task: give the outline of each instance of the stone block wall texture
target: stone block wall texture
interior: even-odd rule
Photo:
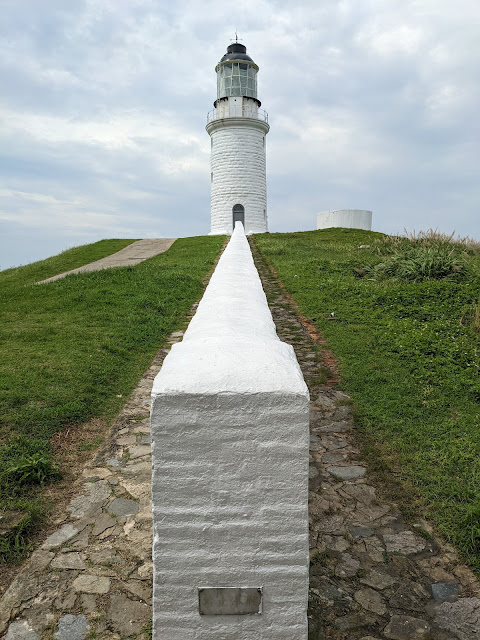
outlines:
[[[343,210],[336,210],[321,212],[317,214],[317,229],[334,228],[354,228],[358,229],[371,230],[372,222],[372,211],[364,210],[359,210],[345,209]]]
[[[156,379],[152,390],[153,502],[154,538],[154,640],[307,640],[308,560],[308,391],[291,346],[279,341],[242,226],[239,222],[181,343],[174,345]],[[199,615],[198,588],[263,588],[262,613],[253,615]]]
[[[233,229],[232,209],[237,203],[245,207],[245,228],[246,234],[268,232],[266,185],[266,135],[269,126],[259,119],[238,117],[214,121],[207,126],[211,139],[211,234],[231,234]]]

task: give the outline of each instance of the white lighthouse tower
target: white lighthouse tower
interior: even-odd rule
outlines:
[[[246,46],[236,42],[227,47],[227,52],[216,66],[217,78],[217,98],[214,104],[215,109],[208,114],[206,129],[211,138],[211,228],[210,235],[231,234],[236,221],[242,221],[246,233],[262,233],[268,231],[266,197],[266,153],[265,137],[269,130],[268,114],[260,108],[261,104],[257,97],[257,77],[258,67],[246,52]]]

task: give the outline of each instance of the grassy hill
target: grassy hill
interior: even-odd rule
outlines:
[[[339,360],[341,383],[353,399],[359,435],[370,470],[402,505],[406,515],[422,511],[445,537],[459,548],[468,562],[480,573],[480,254],[477,247],[436,238],[398,239],[371,232],[339,229],[286,234],[264,234],[254,237],[260,251],[270,261],[305,316],[314,322]],[[170,332],[182,326],[192,303],[202,295],[204,279],[221,247],[224,237],[200,237],[177,240],[169,251],[137,266],[76,275],[39,287],[34,282],[113,253],[132,241],[111,240],[73,249],[48,260],[0,273],[1,341],[0,360],[0,514],[17,510],[25,515],[14,535],[0,535],[0,557],[11,560],[26,550],[29,535],[46,511],[41,485],[55,479],[57,471],[50,439],[77,425],[80,435],[78,449],[87,451],[99,444],[102,435],[84,427],[97,419],[108,425]]]
[[[0,535],[0,558],[13,559],[25,551],[29,534],[39,523],[45,510],[41,486],[58,477],[57,464],[62,461],[54,459],[51,439],[55,434],[98,418],[104,424],[114,417],[169,334],[184,325],[186,316],[193,303],[202,296],[204,278],[209,271],[224,241],[224,237],[198,237],[177,240],[167,252],[133,267],[118,268],[69,276],[52,283],[36,286],[34,282],[113,254],[134,240],[107,240],[70,250],[52,258],[26,266],[0,272],[0,509],[0,515],[17,511],[22,518],[12,534]],[[102,433],[91,429],[84,432],[76,446],[87,451],[100,443]]]
[[[456,244],[431,234],[411,240],[386,237],[376,233],[345,228],[299,233],[258,235],[255,239],[261,253],[270,261],[305,316],[315,323],[339,361],[342,384],[354,400],[356,419],[364,453],[370,467],[403,505],[405,512],[421,510],[431,519],[445,538],[456,545],[470,564],[480,573],[480,253],[474,244]]]

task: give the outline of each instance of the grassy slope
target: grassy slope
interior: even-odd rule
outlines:
[[[2,289],[7,286],[33,283],[64,272],[90,263],[110,255],[122,249],[135,241],[131,239],[111,239],[109,240],[103,240],[87,245],[79,246],[68,250],[44,260],[36,262],[23,266],[0,271],[0,285]]]
[[[380,281],[355,277],[353,268],[376,264],[380,260],[376,243],[381,240],[381,235],[357,230],[326,230],[322,231],[287,234],[268,234],[256,236],[257,246],[273,265],[305,315],[315,322],[340,361],[343,384],[354,399],[359,428],[367,448],[375,451],[376,466],[397,473],[405,487],[412,487],[442,534],[456,545],[476,570],[480,571],[480,427],[479,335],[459,322],[464,313],[480,295],[480,258],[470,257],[470,274],[466,279],[430,281],[404,284],[391,279]],[[371,249],[356,249],[361,244],[371,244]],[[333,311],[336,319],[328,319]]]
[[[129,244],[128,240],[111,240],[73,249],[48,260],[0,273],[0,301],[2,322],[0,328],[0,467],[10,466],[26,454],[39,454],[48,458],[50,454],[49,437],[68,425],[82,423],[94,417],[112,417],[121,407],[124,397],[129,394],[168,334],[182,326],[192,303],[202,295],[202,280],[209,270],[223,243],[224,237],[198,237],[177,240],[169,251],[134,267],[126,267],[70,276],[46,285],[33,285],[36,281],[110,254]],[[0,508],[34,508],[24,502],[25,492],[12,485],[0,470]]]

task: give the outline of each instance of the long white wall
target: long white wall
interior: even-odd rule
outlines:
[[[279,341],[242,226],[238,224],[181,343],[174,345],[153,385],[152,400],[154,559],[154,640],[307,640],[308,549],[308,392],[292,347]],[[240,613],[242,597],[252,592],[240,591],[231,615],[224,614],[233,590],[215,592],[207,615],[200,615],[199,588],[262,589],[262,601],[259,614]]]

